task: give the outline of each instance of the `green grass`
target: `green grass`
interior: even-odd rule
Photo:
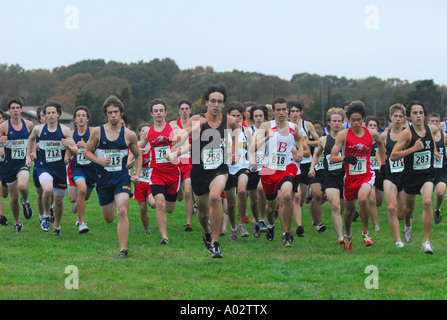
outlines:
[[[91,231],[83,235],[78,235],[75,225],[76,215],[71,212],[71,205],[66,196],[61,237],[54,237],[51,231],[46,233],[39,229],[35,190],[31,183],[30,198],[35,214],[31,220],[22,219],[24,226],[20,233],[13,233],[13,222],[8,200],[3,201],[9,225],[0,227],[0,299],[63,300],[111,299],[192,300],[313,300],[426,299],[435,300],[447,298],[447,281],[445,272],[447,237],[447,221],[433,225],[431,240],[435,255],[424,254],[421,249],[422,240],[421,205],[418,197],[413,223],[413,242],[402,248],[396,248],[388,224],[385,203],[379,209],[380,232],[370,231],[375,244],[365,249],[361,236],[361,222],[353,223],[353,250],[347,253],[337,242],[337,238],[331,222],[329,204],[323,204],[323,220],[328,228],[325,233],[317,234],[311,220],[308,205],[303,207],[303,223],[306,233],[306,238],[295,237],[294,248],[282,248],[279,218],[274,242],[268,242],[263,233],[259,239],[253,239],[251,224],[246,225],[252,236],[231,244],[229,236],[221,237],[224,259],[212,259],[202,243],[201,228],[195,216],[193,220],[194,232],[185,232],[184,202],[178,204],[175,212],[168,216],[168,232],[171,243],[167,246],[159,246],[160,238],[153,209],[149,212],[152,235],[145,235],[139,216],[139,210],[136,201],[130,200],[130,219],[129,256],[128,260],[119,260],[117,256],[119,247],[116,229],[117,219],[110,225],[103,220],[95,190],[87,206],[86,220]],[[79,271],[79,290],[67,290],[64,283],[69,275],[65,273],[66,266],[76,266]],[[376,266],[379,273],[378,289],[366,289],[365,281],[370,274],[364,271],[370,265]]]

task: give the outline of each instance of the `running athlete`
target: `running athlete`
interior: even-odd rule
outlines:
[[[395,145],[404,129],[406,109],[402,104],[394,104],[389,108],[390,122],[390,129],[385,131],[380,135],[384,143],[386,152],[386,157],[383,187],[388,210],[388,222],[393,236],[395,240],[396,247],[405,247],[400,235],[399,226],[399,220],[405,219],[404,235],[410,234],[406,231],[411,229],[411,218],[412,212],[406,215],[404,198],[401,179],[402,173],[404,169],[404,163],[403,159],[392,161],[390,158],[391,153]],[[404,237],[404,242],[411,241],[411,239]]]
[[[363,126],[366,109],[362,101],[352,101],[346,111],[346,115],[349,120],[350,128],[340,131],[337,135],[335,143],[330,156],[330,164],[344,162],[345,175],[344,182],[344,198],[346,203],[345,226],[344,248],[347,250],[352,250],[352,231],[351,227],[357,199],[359,203],[359,212],[362,223],[364,245],[368,247],[374,244],[371,238],[368,230],[369,216],[370,218],[369,197],[374,185],[375,176],[371,169],[370,157],[372,146],[374,141],[377,143],[378,149],[377,155],[380,166],[385,158],[385,151],[384,146],[379,134],[376,130],[370,130]],[[338,155],[341,150],[343,152],[343,156]]]
[[[186,220],[185,231],[193,231],[192,224],[192,219],[194,207],[194,199],[191,184],[190,174],[192,167],[190,149],[184,154],[180,154],[178,161],[179,166],[180,170],[180,179],[181,183],[177,197],[177,201],[181,202],[184,198],[185,202],[185,206]],[[179,132],[186,125],[188,121],[191,116],[192,108],[192,102],[186,99],[182,99],[177,102],[180,117],[175,121],[171,121],[170,124],[174,131],[175,132]],[[189,140],[189,146],[191,143],[191,136]]]
[[[303,138],[299,131],[297,125],[288,121],[289,110],[287,102],[284,98],[276,98],[273,103],[273,107],[275,119],[261,125],[255,138],[254,143],[250,145],[250,153],[254,153],[265,145],[266,155],[264,165],[261,171],[261,180],[266,195],[268,224],[266,232],[267,240],[272,241],[274,238],[274,230],[275,226],[274,213],[278,205],[277,200],[278,192],[281,192],[282,198],[282,204],[279,210],[279,214],[283,231],[283,246],[288,247],[293,246],[293,237],[290,232],[293,214],[293,198],[297,187],[294,183],[294,179],[297,173],[298,168],[294,161],[300,162],[303,157]],[[254,168],[257,168],[256,163],[254,163]],[[294,149],[296,146],[298,150]]]
[[[20,220],[19,215],[20,211],[19,200],[19,193],[21,196],[21,202],[23,209],[23,214],[26,219],[30,219],[33,215],[33,211],[28,200],[29,189],[30,167],[26,166],[26,150],[30,133],[34,127],[33,123],[29,120],[25,120],[21,117],[23,102],[21,99],[13,99],[8,102],[8,108],[11,118],[0,125],[0,143],[5,144],[5,155],[2,181],[7,184],[10,197],[10,206],[15,220],[14,231],[19,232],[23,225]]]
[[[67,187],[67,176],[65,160],[65,153],[67,149],[74,155],[78,155],[78,149],[73,139],[71,129],[57,122],[62,113],[61,105],[55,101],[48,101],[43,108],[47,123],[35,126],[29,137],[28,141],[26,161],[26,166],[30,167],[32,163],[31,153],[38,138],[39,144],[37,159],[35,167],[43,192],[43,203],[44,211],[40,229],[48,233],[50,221],[50,210],[52,195],[54,196],[54,214],[53,233],[56,237],[61,235],[61,221],[63,212],[64,198]]]
[[[320,138],[317,149],[315,151],[309,172],[309,177],[314,177],[318,171],[322,172],[321,175],[321,187],[324,192],[331,207],[331,215],[334,228],[338,237],[338,243],[343,244],[344,240],[343,231],[342,215],[344,211],[345,205],[343,198],[343,185],[344,169],[342,163],[329,163],[331,151],[335,143],[335,139],[337,135],[343,128],[343,120],[345,116],[345,111],[341,108],[332,108],[327,111],[326,117],[330,130],[328,135]],[[319,156],[322,152],[322,164]],[[323,170],[316,169],[323,166]]]
[[[437,150],[433,137],[438,129],[437,127],[424,122],[427,112],[425,107],[422,102],[416,101],[411,101],[406,108],[406,114],[411,120],[412,125],[403,131],[393,149],[390,158],[393,162],[404,158],[404,169],[402,175],[402,180],[407,214],[413,211],[415,206],[415,199],[417,194],[421,194],[423,207],[422,220],[424,236],[422,247],[423,252],[429,254],[433,254],[433,249],[430,242],[430,235],[432,227],[433,218],[432,197],[433,197],[435,173],[433,166],[434,159],[440,162],[441,156]],[[408,228],[406,238],[411,239],[412,228]]]
[[[267,225],[265,222],[265,214],[266,200],[260,177],[260,172],[263,166],[265,155],[265,151],[264,147],[257,150],[255,154],[248,153],[250,165],[249,182],[248,180],[247,188],[250,199],[250,207],[255,221],[254,222],[253,233],[255,238],[259,238],[261,232],[266,232]],[[247,134],[250,146],[252,144],[260,126],[265,122],[268,117],[268,109],[264,106],[252,106],[250,109],[250,118],[253,125],[247,128]],[[256,162],[256,169],[254,166],[254,162]]]
[[[110,223],[114,221],[116,208],[118,220],[117,230],[120,249],[118,256],[121,260],[128,257],[128,252],[129,222],[128,218],[129,204],[129,199],[132,195],[131,188],[131,183],[138,184],[142,166],[141,155],[138,145],[138,141],[135,133],[121,124],[121,118],[124,112],[124,105],[116,96],[111,96],[105,100],[103,107],[103,111],[108,120],[106,124],[96,127],[92,130],[84,152],[86,159],[98,164],[97,192],[103,216],[106,222]],[[126,167],[130,149],[135,159],[135,170],[134,175],[130,177],[129,171]]]
[[[192,135],[192,141],[191,150],[192,155],[191,184],[195,199],[199,210],[198,217],[203,229],[203,239],[205,246],[209,249],[212,258],[222,258],[222,254],[221,247],[219,243],[219,237],[221,230],[223,213],[222,202],[222,194],[228,179],[227,150],[227,130],[235,130],[238,126],[235,118],[222,113],[227,98],[226,87],[213,85],[207,88],[204,95],[205,104],[207,108],[205,113],[192,116],[181,132],[178,136],[177,140],[180,145]],[[231,155],[231,163],[234,163],[235,157],[234,151]]]
[[[78,148],[78,155],[72,157],[70,165],[71,171],[71,182],[75,184],[76,203],[76,210],[78,218],[77,222],[79,234],[87,233],[90,230],[85,221],[86,202],[90,197],[92,192],[96,185],[97,173],[97,168],[96,164],[85,158],[84,152],[91,133],[92,128],[89,127],[90,113],[88,108],[84,106],[78,106],[73,113],[76,125],[76,128],[73,132],[73,138]]]
[[[434,160],[434,169],[436,172],[434,184],[436,191],[436,196],[435,215],[434,219],[436,224],[440,223],[442,221],[441,206],[444,200],[446,188],[447,180],[447,158],[446,149],[447,134],[439,129],[434,138],[436,143],[436,147],[442,158],[438,161]],[[437,113],[431,113],[428,117],[428,123],[436,126],[439,128],[440,120],[440,115]]]
[[[247,137],[246,128],[242,126],[243,116],[243,105],[239,102],[233,101],[228,104],[227,109],[227,114],[235,118],[239,127],[230,134],[235,135],[235,143],[236,161],[234,165],[228,164],[229,176],[225,188],[225,194],[227,201],[227,209],[229,220],[232,226],[230,240],[233,241],[237,241],[237,233],[239,232],[241,237],[248,237],[249,233],[246,229],[244,221],[247,209],[247,204],[248,198],[247,187],[250,171],[247,153],[248,151],[247,147],[248,143]],[[233,149],[231,135],[228,138],[228,150]],[[237,205],[239,216],[239,224],[236,223],[236,207]],[[236,189],[237,191],[237,200],[236,197]]]
[[[0,182],[2,190],[2,194],[5,188],[6,190],[5,194],[0,195],[0,225],[7,226],[7,218],[4,214],[4,209],[3,198],[6,198],[8,195],[8,189],[3,186],[2,179],[5,155],[4,149],[4,146],[0,147]],[[4,122],[5,118],[4,119],[4,114],[2,110],[0,110],[0,124]],[[21,222],[18,225],[15,223],[14,229],[17,228],[17,232],[23,226]]]
[[[154,99],[151,103],[150,110],[154,123],[150,129],[147,136],[142,138],[139,143],[141,149],[149,142],[151,151],[151,156],[149,178],[150,188],[155,201],[156,211],[156,218],[162,239],[161,244],[169,244],[169,239],[167,233],[167,219],[166,212],[171,213],[175,210],[175,206],[180,183],[180,173],[178,163],[173,163],[169,157],[172,147],[172,140],[174,132],[170,124],[166,122],[167,108],[166,102],[162,99]]]
[[[148,141],[143,148],[140,148],[142,156],[142,168],[140,176],[139,183],[134,186],[134,192],[133,199],[137,201],[139,205],[140,213],[140,218],[144,229],[146,234],[150,235],[151,233],[149,222],[148,209],[148,203],[155,210],[155,203],[151,192],[149,176],[151,155],[150,150],[150,144]],[[146,138],[149,131],[151,125],[144,123],[139,126],[138,130],[140,141]],[[131,153],[128,158],[128,162],[133,162],[133,154]]]

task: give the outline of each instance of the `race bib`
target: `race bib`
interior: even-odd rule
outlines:
[[[21,160],[25,159],[26,155],[26,145],[24,144],[24,140],[21,140],[17,141],[13,141],[12,147],[11,150],[11,158],[17,160]]]
[[[46,162],[48,163],[60,161],[62,160],[62,151],[60,146],[48,146],[45,148],[45,152]]]
[[[320,156],[314,170],[316,171],[324,169],[324,157],[322,156]]]
[[[77,159],[77,163],[81,165],[87,165],[91,163],[91,161],[85,158],[84,151],[85,151],[84,148],[79,148],[78,150],[79,152],[76,159]]]
[[[170,161],[164,157],[170,153],[170,147],[168,146],[164,146],[166,147],[158,147],[154,148],[156,159],[156,163],[167,163]]]
[[[272,153],[271,152],[269,159],[269,168],[274,170],[285,171],[286,169],[287,157],[287,153],[283,153],[276,152]]]
[[[223,164],[224,157],[223,154],[223,150],[221,149],[203,149],[203,153],[202,158],[203,166],[205,170],[210,170],[218,168],[219,166]]]
[[[444,157],[442,153],[441,156],[441,157],[439,161],[438,161],[435,156],[434,158],[434,162],[433,164],[434,168],[441,169],[443,168],[443,161]]]
[[[372,156],[371,158],[370,156],[371,170],[379,170],[380,167],[377,160],[376,156]]]
[[[149,179],[149,170],[151,169],[147,168],[142,168],[140,176],[140,182],[144,182],[148,183],[150,182]]]
[[[333,163],[329,163],[330,155],[327,155],[326,158],[326,160],[328,164],[328,171],[332,171],[339,170],[343,168],[343,162]],[[339,156],[341,156],[340,152],[338,155]]]
[[[357,163],[355,165],[349,164],[349,174],[352,175],[356,175],[365,174],[367,171],[367,163],[366,159],[357,159]]]
[[[427,150],[428,151],[423,151],[414,153],[413,160],[413,169],[416,171],[420,170],[424,170],[430,168],[431,162],[431,151]]]
[[[110,158],[110,162],[109,166],[105,167],[105,170],[109,172],[117,172],[122,170],[122,156],[120,151],[118,150],[105,150],[104,155],[104,157],[108,157]]]
[[[403,171],[404,169],[404,163],[403,159],[399,159],[401,160],[393,161],[389,160],[390,168],[391,173],[399,173]]]

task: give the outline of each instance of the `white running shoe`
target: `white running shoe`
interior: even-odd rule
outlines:
[[[79,224],[79,232],[77,233],[81,234],[89,232],[89,229],[86,223],[85,222],[81,222],[83,223]]]
[[[425,253],[429,254],[433,254],[433,250],[431,245],[429,241],[427,241],[422,244],[422,251]]]

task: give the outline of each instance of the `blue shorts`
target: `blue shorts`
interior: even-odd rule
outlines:
[[[134,197],[131,188],[131,183],[129,177],[123,177],[118,183],[111,185],[98,185],[96,188],[99,200],[100,206],[106,206],[114,201],[114,195],[121,193],[125,193],[129,194],[129,198]]]
[[[5,166],[3,172],[3,178],[2,176],[3,181],[4,181],[9,184],[14,182],[17,180],[17,176],[19,172],[24,171],[30,172],[30,168],[25,165],[21,165],[14,168],[10,168]]]

